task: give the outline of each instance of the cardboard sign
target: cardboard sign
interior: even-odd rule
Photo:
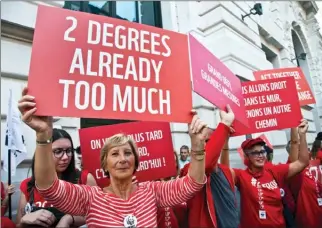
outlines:
[[[131,122],[122,124],[108,125],[97,127],[79,129],[80,142],[82,153],[82,157],[84,169],[88,170],[95,178],[99,186],[106,187],[108,180],[100,166],[100,152],[107,138],[119,133],[127,134],[135,140],[137,144],[139,157],[139,167],[135,175],[140,182],[174,176],[176,175],[176,164],[175,160],[170,127],[169,123],[161,122]]]
[[[235,136],[282,129],[294,127],[298,126],[302,117],[301,111],[297,95],[294,78],[290,77],[279,79],[265,80],[245,82],[242,85],[247,117],[249,121],[249,129],[242,125],[237,120],[233,123],[235,131],[234,137]]]
[[[190,34],[189,35],[189,43],[191,63],[193,90],[198,94],[222,110],[225,110],[226,105],[229,104],[235,115],[236,119],[246,126],[248,126],[248,121],[245,114],[245,109],[244,105],[240,80],[217,58],[205,47]]]
[[[315,103],[315,99],[303,72],[302,72],[301,68],[297,67],[293,67],[295,68],[285,68],[266,70],[261,71],[253,72],[255,79],[256,80],[262,80],[280,78],[288,77],[292,77],[295,79],[296,87],[301,107],[302,106]]]
[[[107,17],[51,7],[39,6],[32,49],[30,72],[28,79],[29,93],[36,97],[37,107],[37,115],[95,118],[128,119],[135,120],[147,120],[173,122],[191,122],[192,101],[188,44],[187,36],[173,32],[150,26]]]

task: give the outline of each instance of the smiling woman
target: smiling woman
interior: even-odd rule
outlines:
[[[132,138],[121,134],[114,135],[107,140],[101,152],[101,167],[110,177],[110,186],[102,189],[96,186],[92,187],[83,185],[78,185],[58,179],[57,173],[55,169],[55,161],[52,152],[52,143],[50,139],[53,131],[52,126],[52,117],[41,117],[35,115],[36,108],[35,98],[27,94],[29,89],[25,88],[22,95],[23,96],[18,105],[23,121],[30,127],[35,130],[37,138],[37,145],[35,155],[35,178],[37,189],[50,205],[51,203],[60,210],[73,215],[82,216],[86,217],[87,227],[157,227],[157,207],[171,207],[185,202],[192,197],[202,188],[206,181],[205,170],[205,149],[205,140],[208,132],[205,123],[201,121],[194,110],[191,111],[192,117],[191,123],[188,127],[191,140],[191,161],[188,174],[184,177],[169,181],[164,182],[154,181],[150,181],[139,184],[132,182],[133,175],[138,166],[138,153],[137,148]]]

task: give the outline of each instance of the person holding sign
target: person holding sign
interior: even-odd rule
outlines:
[[[298,127],[300,136],[300,152],[297,160],[289,164],[280,164],[269,167],[265,167],[266,157],[266,152],[264,149],[265,142],[261,138],[249,139],[243,142],[241,146],[249,165],[245,170],[237,169],[233,169],[236,185],[239,189],[241,194],[241,220],[240,227],[243,228],[253,227],[280,228],[285,228],[286,226],[285,220],[283,214],[283,206],[281,197],[283,197],[283,191],[280,190],[278,184],[295,176],[299,173],[304,170],[309,163],[309,157],[307,150],[306,134],[308,129],[308,122],[303,119]]]
[[[29,227],[48,226],[67,227],[85,224],[85,218],[83,217],[69,215],[62,212],[46,201],[40,194],[35,185],[35,155],[32,160],[31,170],[32,172],[32,176],[22,181],[20,187],[21,192],[18,206],[17,221],[19,227]],[[76,170],[75,165],[75,157],[73,144],[71,136],[65,130],[53,128],[52,140],[52,147],[51,152],[56,172],[60,179],[72,183],[85,184],[93,186],[97,185],[93,176],[85,170],[81,171]]]
[[[322,184],[318,178],[311,172],[311,168],[314,168],[312,163],[311,164],[304,169],[300,174],[290,180],[290,188],[293,194],[296,198],[296,224],[297,228],[304,228],[308,227],[313,228],[318,228],[322,227]],[[290,147],[291,148],[289,158],[290,162],[293,162],[299,155],[299,151],[301,146],[298,142],[297,129],[292,129],[291,136],[291,141],[293,142]],[[310,160],[313,162],[315,160]]]
[[[208,132],[207,142],[205,147],[206,153],[206,173],[208,180],[205,186],[200,192],[187,202],[188,212],[188,219],[189,227],[210,227],[227,228],[225,227],[237,228],[239,223],[238,207],[236,203],[235,187],[232,174],[230,168],[217,163],[227,138],[230,133],[230,127],[234,120],[235,116],[229,105],[227,105],[227,111],[220,110],[221,121],[213,132],[210,128]],[[186,176],[190,168],[191,164],[187,164],[181,171],[180,176]]]
[[[57,209],[76,216],[86,216],[86,222],[89,227],[157,227],[157,207],[171,207],[184,202],[190,198],[202,188],[206,182],[205,171],[205,149],[204,149],[207,132],[206,124],[200,120],[195,111],[192,112],[193,116],[189,129],[189,133],[191,140],[191,161],[188,173],[185,177],[165,182],[161,181],[153,182],[145,182],[138,185],[132,183],[132,177],[138,167],[139,161],[136,145],[132,138],[122,134],[117,134],[107,139],[101,151],[101,167],[110,178],[111,184],[107,187],[102,189],[95,186],[77,185],[58,179],[54,164],[52,153],[52,127],[53,121],[52,117],[38,116],[34,115],[37,109],[35,98],[27,94],[27,88],[23,90],[22,98],[19,102],[18,107],[22,114],[22,120],[36,132],[36,139],[37,144],[35,154],[35,180],[37,189],[43,197],[47,200],[49,204],[53,204]]]

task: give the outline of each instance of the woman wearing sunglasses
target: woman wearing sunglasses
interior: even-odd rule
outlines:
[[[283,164],[268,166],[264,166],[266,162],[266,152],[264,148],[265,143],[261,138],[249,139],[243,142],[241,146],[244,152],[246,163],[248,167],[244,170],[237,169],[233,169],[233,176],[235,176],[235,185],[239,188],[241,195],[241,219],[240,228],[256,227],[273,228],[286,228],[286,222],[284,218],[282,197],[284,196],[284,191],[279,187],[278,183],[282,183],[283,181],[287,180],[303,171],[309,163],[309,157],[307,151],[306,133],[308,129],[308,122],[303,119],[298,127],[300,140],[300,152],[297,160],[289,164]]]
[[[32,176],[22,181],[20,188],[21,192],[18,208],[17,217],[17,222],[20,227],[61,227],[80,226],[85,224],[85,219],[82,217],[67,215],[54,208],[52,205],[48,204],[46,200],[42,197],[35,186],[34,168],[35,162],[33,157],[31,171],[32,169]],[[96,185],[95,179],[92,175],[85,171],[80,172],[75,167],[75,151],[71,137],[65,130],[59,129],[53,129],[52,144],[52,154],[57,174],[60,179],[73,183],[92,185]]]

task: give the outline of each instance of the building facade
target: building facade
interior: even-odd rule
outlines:
[[[315,96],[316,104],[302,107],[302,111],[304,118],[308,119],[310,125],[308,137],[309,145],[313,142],[317,132],[321,131],[322,123],[322,37],[316,15],[318,11],[318,7],[315,1],[298,2],[294,1],[262,1],[263,15],[252,15],[242,20],[242,16],[250,12],[256,1],[195,1],[131,2],[113,1],[103,2],[94,1],[74,2],[54,1],[50,2],[30,1],[7,1],[1,3],[1,127],[2,143],[5,132],[5,125],[9,87],[13,90],[14,99],[18,102],[23,87],[27,84],[33,37],[33,31],[35,24],[38,5],[42,4],[57,7],[61,7],[119,18],[155,26],[185,34],[191,32],[215,55],[231,69],[242,81],[249,80],[254,80],[252,71],[275,68],[300,66],[304,73]],[[57,117],[54,124],[66,130],[72,135],[75,145],[79,145],[78,128],[123,122],[120,120],[107,120],[68,118],[61,118]],[[208,122],[211,127],[215,128],[219,121],[219,114],[217,108],[196,94],[193,94],[193,104],[202,119]],[[285,162],[286,158],[285,146],[289,138],[289,132],[285,131],[265,132],[267,137],[274,146],[274,162]],[[35,147],[35,134],[24,125],[23,130],[29,155],[27,160],[21,164],[13,181],[17,183],[26,178]],[[184,144],[190,145],[187,124],[172,123],[171,127],[174,147],[177,151]],[[241,136],[232,138],[230,142],[232,166],[237,167],[242,167],[241,160],[236,150],[245,138]],[[306,54],[306,59],[295,59],[302,53]],[[6,174],[2,171],[2,179],[7,180]]]

